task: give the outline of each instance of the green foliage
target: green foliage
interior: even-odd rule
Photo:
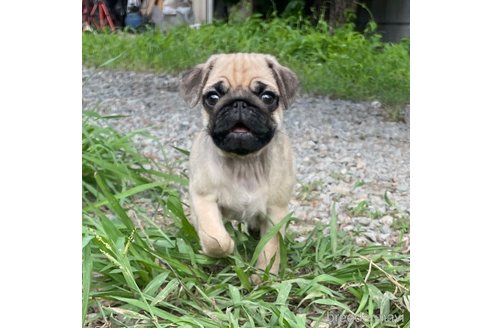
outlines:
[[[82,136],[82,169],[83,197],[87,202],[87,197],[97,198],[100,193],[96,191],[95,176],[96,172],[105,176],[108,185],[113,193],[122,192],[131,186],[148,182],[150,180],[142,175],[143,165],[148,165],[149,161],[144,157],[140,155],[131,142],[131,135],[126,136],[122,136],[112,128],[99,126],[88,121],[98,121],[101,117],[97,113],[89,112],[85,112]]]
[[[174,184],[186,185],[187,180],[181,177],[177,177],[164,173],[156,162],[140,154],[132,142],[133,137],[138,135],[153,138],[149,134],[143,131],[137,131],[123,136],[112,128],[98,123],[112,119],[118,119],[120,116],[102,116],[92,111],[84,111],[82,134],[82,171],[83,205],[90,204],[94,202],[99,206],[108,204],[107,200],[102,194],[96,182],[96,173],[103,178],[110,192],[118,195],[123,199],[150,189],[156,189],[167,195],[176,191],[169,185]]]
[[[341,320],[343,327],[356,320],[366,327],[401,327],[409,325],[409,255],[402,253],[399,247],[393,249],[380,246],[357,247],[348,236],[337,230],[335,206],[331,210],[330,234],[325,233],[327,226],[319,225],[302,241],[297,241],[288,233],[281,240],[281,269],[279,277],[256,270],[254,263],[262,247],[283,226],[296,219],[289,215],[258,242],[247,234],[245,225],[234,227],[229,222],[226,227],[236,242],[235,254],[223,259],[211,258],[201,254],[195,230],[187,219],[186,211],[173,184],[186,184],[186,180],[178,176],[155,172],[154,164],[138,153],[131,141],[131,135],[121,135],[103,125],[107,120],[99,116],[94,123],[86,117],[83,124],[83,169],[84,191],[82,255],[83,261],[83,317],[88,327],[107,325],[122,327],[303,327]],[[149,199],[163,209],[163,215],[173,222],[172,226],[156,224],[154,210],[140,204],[141,199]],[[255,273],[260,274],[264,282],[258,286],[252,286],[248,278]]]
[[[217,23],[203,26],[197,30],[186,26],[178,27],[165,34],[153,31],[135,35],[122,33],[116,34],[83,34],[83,61],[85,65],[97,66],[118,55],[122,57],[106,66],[134,70],[147,70],[177,73],[204,61],[214,53],[250,52],[269,53],[276,56],[282,64],[290,67],[298,74],[304,91],[319,94],[328,94],[335,97],[357,100],[368,100],[377,99],[390,106],[400,106],[409,102],[409,40],[397,44],[383,43],[380,36],[375,33],[375,24],[370,22],[364,34],[355,31],[354,24],[347,24],[331,32],[325,21],[320,21],[315,27],[305,19],[296,17],[276,18],[266,21],[254,15],[245,22],[234,24]]]

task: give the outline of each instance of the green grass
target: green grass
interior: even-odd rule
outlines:
[[[121,56],[106,67],[130,70],[178,73],[204,61],[213,53],[250,52],[269,53],[275,55],[281,63],[293,69],[299,76],[303,91],[315,94],[329,95],[333,97],[354,100],[369,100],[378,99],[389,108],[400,108],[409,102],[409,40],[396,44],[383,43],[379,35],[375,33],[375,24],[371,23],[363,34],[355,31],[353,24],[348,24],[331,32],[322,20],[316,27],[301,18],[276,18],[266,21],[254,16],[243,23],[233,24],[218,23],[204,26],[197,30],[186,27],[178,27],[165,34],[150,30],[142,34],[113,33],[83,34],[83,64],[89,66],[98,66],[115,57]]]
[[[301,201],[311,201],[319,197],[320,193],[320,189],[323,185],[323,181],[319,179],[315,179],[317,180],[310,181],[302,184],[300,188],[300,189],[296,195],[296,199],[300,200]]]
[[[329,226],[317,225],[302,242],[289,233],[281,241],[281,268],[279,277],[255,270],[254,263],[262,247],[275,232],[268,234],[258,243],[248,236],[242,224],[235,228],[230,223],[226,226],[236,242],[236,249],[233,255],[223,259],[210,258],[200,253],[196,232],[187,219],[187,205],[182,203],[178,189],[187,183],[186,177],[167,174],[155,163],[141,155],[131,141],[133,134],[121,135],[105,125],[108,119],[93,113],[85,113],[83,124],[83,236],[82,240],[83,272],[83,318],[85,326],[94,327],[109,324],[119,327],[317,327],[338,320],[342,327],[348,327],[351,320],[358,323],[352,327],[409,327],[409,255],[402,252],[400,246],[393,248],[371,245],[363,248],[355,245],[350,237],[337,230],[335,204],[327,215],[332,218]],[[258,272],[265,280],[260,286],[251,286],[248,276]],[[287,216],[276,228],[296,222],[294,217]]]

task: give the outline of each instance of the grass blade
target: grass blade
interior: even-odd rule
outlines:
[[[190,155],[190,151],[188,150],[183,149],[175,146],[170,146],[179,152],[185,155],[185,156],[189,156]]]
[[[319,299],[312,302],[313,303],[327,305],[335,306],[348,312],[354,315],[356,314],[346,305],[336,300],[332,299]]]
[[[360,302],[358,307],[355,313],[357,314],[361,312],[365,307],[368,301],[369,297],[369,293],[367,292],[367,288],[368,287],[364,288],[366,291],[363,295]]]
[[[336,207],[336,203],[333,202],[331,208],[330,230],[330,234],[331,246],[332,254],[336,254],[337,250],[337,222]]]
[[[252,288],[251,284],[246,273],[244,271],[239,265],[235,265],[234,267],[234,271],[235,271],[240,281],[242,286],[248,290],[251,290]]]
[[[158,275],[147,285],[143,291],[144,294],[151,296],[155,295],[154,294],[157,290],[166,280],[169,275],[170,272],[166,271],[167,272],[163,272]]]
[[[108,201],[109,206],[118,216],[126,227],[130,230],[134,230],[134,224],[123,209],[117,200],[111,193],[107,185],[101,177],[97,171],[94,176],[99,187],[104,195]]]
[[[113,196],[118,200],[121,200],[137,194],[148,190],[154,189],[155,187],[162,186],[166,183],[158,180],[157,182],[153,182],[145,184],[142,184],[127,190],[125,192],[119,193]],[[83,209],[86,210],[90,207],[99,207],[104,206],[109,204],[109,201],[110,200],[106,199],[86,207],[86,208]]]
[[[149,311],[149,309],[159,317],[173,323],[181,322],[180,321],[179,317],[160,309],[153,306],[150,307],[145,303],[139,300],[121,297],[115,296],[114,299],[127,303],[145,311]]]
[[[285,272],[287,267],[288,260],[287,253],[287,246],[286,246],[284,237],[280,234],[278,234],[279,240],[280,265],[279,274],[279,275],[282,280],[285,276]]]
[[[100,65],[99,68],[104,67],[109,65],[120,58],[122,56],[126,53],[124,52],[123,52],[118,55],[112,58],[111,58]]]
[[[267,243],[278,233],[279,233],[280,229],[289,222],[293,218],[292,213],[291,213],[286,216],[278,223],[273,226],[261,239],[258,243],[253,254],[250,264],[253,266],[256,262],[261,252]]]
[[[178,287],[180,283],[179,283],[178,279],[174,278],[167,284],[165,288],[164,288],[159,292],[151,303],[151,306],[154,306],[162,301],[166,299],[166,297]]]
[[[91,285],[92,274],[93,262],[91,251],[91,245],[90,240],[83,249],[83,268],[82,274],[83,272],[82,281],[83,291],[82,314],[82,326],[84,326],[85,321],[87,314],[89,300]]]

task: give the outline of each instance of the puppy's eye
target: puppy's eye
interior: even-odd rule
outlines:
[[[275,96],[272,92],[266,91],[260,95],[261,100],[267,105],[269,105],[273,104],[275,100]]]
[[[219,100],[220,99],[220,95],[216,92],[214,91],[210,91],[212,92],[207,93],[205,97],[205,99],[206,103],[210,106],[214,106]]]

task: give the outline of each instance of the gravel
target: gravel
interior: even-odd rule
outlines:
[[[290,227],[302,240],[317,222],[328,224],[330,217],[330,209],[332,202],[336,203],[340,229],[353,237],[357,244],[364,245],[370,243],[393,245],[402,240],[406,248],[409,249],[409,234],[402,228],[409,225],[409,122],[393,122],[386,120],[384,110],[379,102],[355,102],[331,99],[325,96],[301,95],[290,109],[285,112],[285,124],[292,141],[296,156],[298,184],[290,207],[300,221]],[[152,138],[136,137],[135,141],[144,155],[165,161],[170,170],[187,173],[187,163],[183,155],[171,146],[190,150],[193,136],[201,127],[201,115],[198,107],[190,109],[177,93],[179,78],[171,75],[120,71],[108,71],[83,68],[83,110],[94,110],[102,114],[123,114],[129,117],[109,120],[109,124],[122,133],[144,129],[154,135],[164,146],[164,155]],[[385,200],[385,193],[392,205]]]

